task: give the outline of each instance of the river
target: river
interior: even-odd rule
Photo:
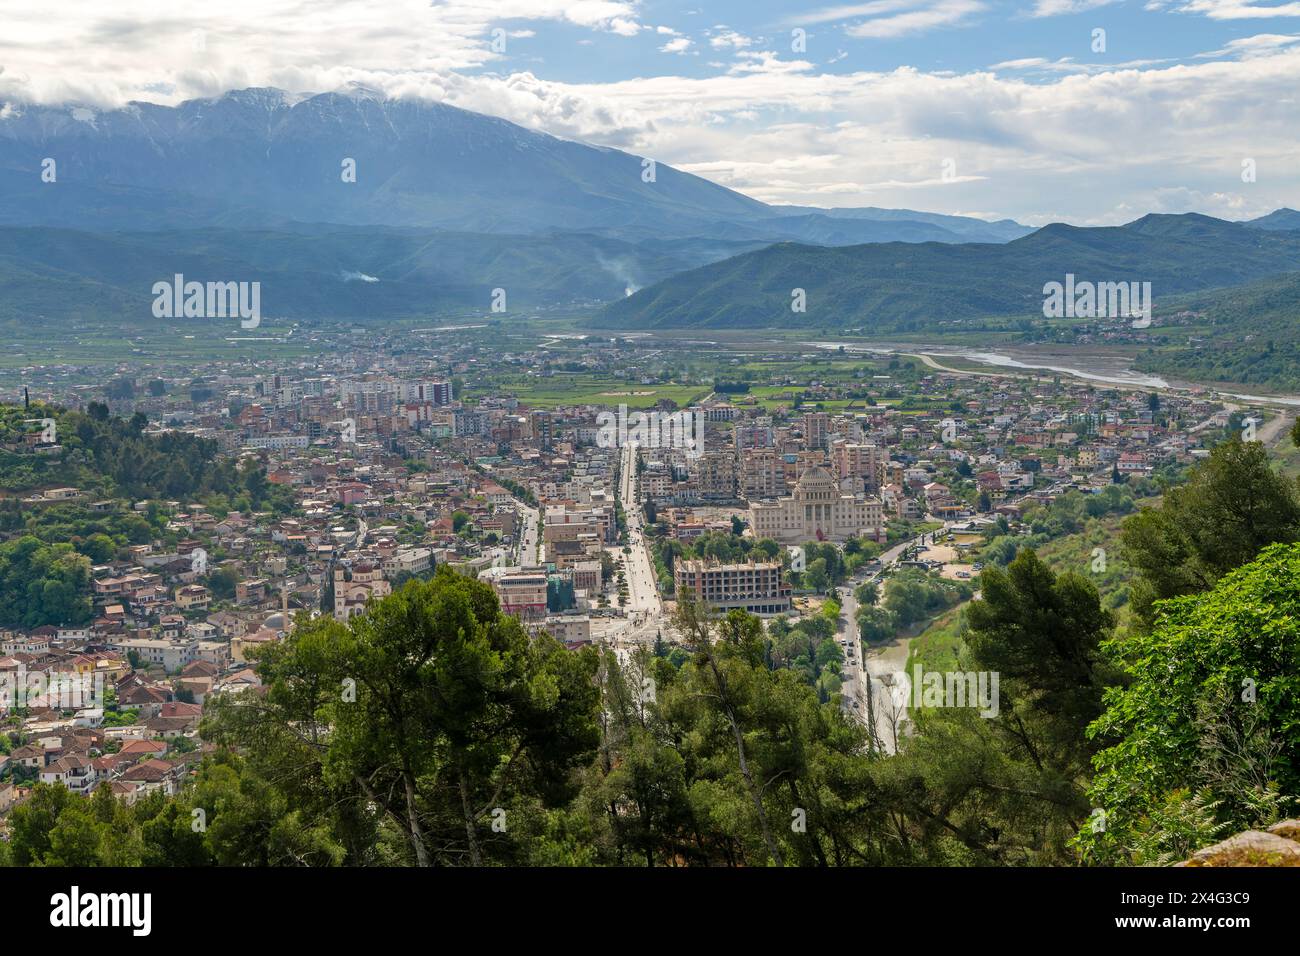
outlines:
[[[1080,350],[1067,356],[1056,353],[1037,355],[1033,351],[997,352],[957,346],[933,346],[921,344],[830,342],[804,343],[821,349],[884,354],[919,355],[934,358],[958,358],[997,368],[1017,370],[1050,372],[1121,387],[1170,391],[1186,391],[1200,387],[1223,398],[1231,398],[1255,404],[1300,407],[1300,395],[1277,395],[1265,396],[1232,392],[1210,386],[1167,379],[1132,369],[1127,356],[1106,356]]]

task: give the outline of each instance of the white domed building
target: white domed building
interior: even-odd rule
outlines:
[[[791,497],[755,502],[750,505],[751,527],[756,538],[770,537],[784,544],[800,544],[815,540],[842,541],[853,536],[884,540],[883,508],[879,499],[860,494],[843,493],[833,477],[821,466],[810,467],[798,480]]]

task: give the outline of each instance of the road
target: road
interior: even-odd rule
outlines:
[[[625,617],[610,627],[600,628],[602,637],[620,648],[652,643],[661,632],[667,638],[669,627],[659,593],[653,564],[646,543],[643,517],[636,493],[636,445],[630,444],[622,450],[618,493],[625,515],[630,553],[624,554],[621,545],[615,544],[605,548],[618,565],[620,561],[625,572],[629,591],[627,604],[622,607]],[[520,523],[516,547],[513,553],[502,548],[493,563],[504,565],[512,561],[521,566],[537,566],[545,561],[545,547],[538,530],[540,511],[515,497],[515,503]]]
[[[882,553],[880,569],[854,578],[840,588],[841,630],[837,637],[845,640],[844,684],[841,691],[847,710],[865,724],[869,714],[874,714],[875,736],[885,753],[895,753],[901,726],[906,717],[906,686],[896,679],[898,674],[905,673],[909,651],[909,640],[896,637],[887,643],[862,648],[856,620],[858,603],[853,593],[861,583],[879,581],[886,570],[896,566],[908,549],[937,534],[941,536],[953,525],[965,522],[945,522],[943,527],[898,544]]]
[[[1295,413],[1282,410],[1257,430],[1256,439],[1270,448],[1276,445],[1289,429],[1295,420]]]
[[[515,499],[518,518],[520,525],[517,538],[516,564],[524,567],[541,565],[543,554],[538,528],[540,513],[538,509],[529,506],[519,499]]]
[[[616,562],[622,559],[629,591],[627,603],[624,607],[627,617],[625,627],[614,633],[616,645],[652,643],[660,632],[667,636],[667,623],[661,598],[658,591],[656,574],[645,537],[643,516],[636,491],[637,446],[630,442],[622,450],[618,493],[625,517],[630,553],[624,555],[621,546],[615,545],[607,549]]]
[[[955,375],[1005,378],[1017,377],[1014,372],[996,372],[959,369],[940,364],[931,355],[919,353],[899,353],[905,356],[917,358],[928,367],[946,373]]]

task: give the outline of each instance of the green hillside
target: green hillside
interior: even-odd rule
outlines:
[[[1196,214],[1150,215],[1121,227],[1087,228],[1053,224],[1007,244],[881,244],[834,248],[779,244],[679,274],[605,307],[596,320],[600,326],[623,328],[740,328],[761,327],[860,328],[875,332],[939,331],[961,327],[963,321],[992,316],[1020,316],[1043,321],[1043,284],[1074,274],[1080,282],[1151,282],[1154,298],[1238,284],[1293,270],[1300,261],[1300,234],[1257,229]],[[792,312],[792,293],[799,288],[806,292],[807,312]]]
[[[1162,304],[1156,314],[1163,320],[1189,323],[1189,336],[1179,336],[1176,346],[1139,355],[1136,364],[1139,369],[1195,380],[1231,382],[1283,389],[1300,388],[1300,271],[1234,287],[1181,296]]]
[[[493,288],[505,289],[507,309],[601,302],[624,297],[628,290],[716,258],[755,248],[758,243],[703,240],[633,243],[590,235],[512,236],[387,228],[303,226],[288,231],[212,229],[145,233],[96,233],[40,227],[0,229],[0,321],[95,319],[111,325],[148,326],[152,320],[153,284],[181,273],[187,281],[260,281],[262,314],[295,318],[405,318],[437,313],[442,309],[491,308]]]

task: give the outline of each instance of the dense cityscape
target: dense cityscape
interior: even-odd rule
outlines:
[[[297,945],[374,946],[379,928],[492,929],[498,946],[571,936],[559,906],[576,901],[589,914],[671,905],[674,928],[711,941],[771,932],[775,908],[722,908],[843,875],[868,881],[837,923],[875,945],[987,930],[996,943],[1170,930],[1221,935],[1287,925],[1285,871],[1300,865],[1300,342],[1299,6],[1274,0],[1127,3],[1122,0],[903,0],[822,6],[763,0],[388,0],[60,3],[36,9],[0,0],[0,783],[0,902],[18,930],[178,941],[196,925],[291,932]]]
[[[1,760],[0,811],[21,805],[38,779],[86,796],[103,784],[128,804],[157,789],[174,796],[212,745],[200,730],[205,700],[263,686],[255,665],[258,648],[286,639],[301,614],[347,622],[412,578],[431,579],[442,566],[489,583],[503,611],[570,648],[607,647],[631,663],[638,648],[679,648],[673,613],[683,597],[720,614],[739,609],[796,630],[835,608],[835,638],[802,663],[823,701],[835,699],[890,752],[908,723],[893,685],[907,670],[908,621],[890,620],[886,573],[906,569],[948,591],[940,608],[971,598],[984,551],[1000,532],[1026,534],[1025,515],[1083,495],[1111,507],[1108,488],[1154,495],[1156,477],[1189,468],[1233,429],[1272,442],[1285,416],[1224,401],[1205,387],[1166,393],[1101,385],[1072,377],[960,372],[919,356],[778,351],[720,360],[735,380],[703,381],[673,352],[615,338],[495,352],[473,331],[458,331],[392,352],[370,351],[290,366],[242,359],[163,379],[127,362],[112,369],[107,385],[59,384],[97,378],[93,368],[69,368],[10,411],[3,447],[22,519],[7,522],[5,550],[55,545],[47,529],[75,526],[73,559],[44,566],[49,579],[76,585],[53,596],[44,582],[6,602],[0,666],[10,688],[50,688],[4,706],[17,742]],[[100,421],[120,417],[145,441],[184,434],[202,454],[236,461],[234,490],[183,495],[183,465],[113,483],[142,494],[105,498],[105,476],[52,488],[47,481],[83,461],[87,443],[73,413]],[[652,427],[636,439],[639,418],[683,413],[700,428],[698,443]],[[86,691],[88,707],[70,710],[58,696],[69,687]],[[528,383],[517,392],[493,382],[522,373]],[[623,441],[600,417],[622,415]],[[851,593],[866,584],[870,601]]]

